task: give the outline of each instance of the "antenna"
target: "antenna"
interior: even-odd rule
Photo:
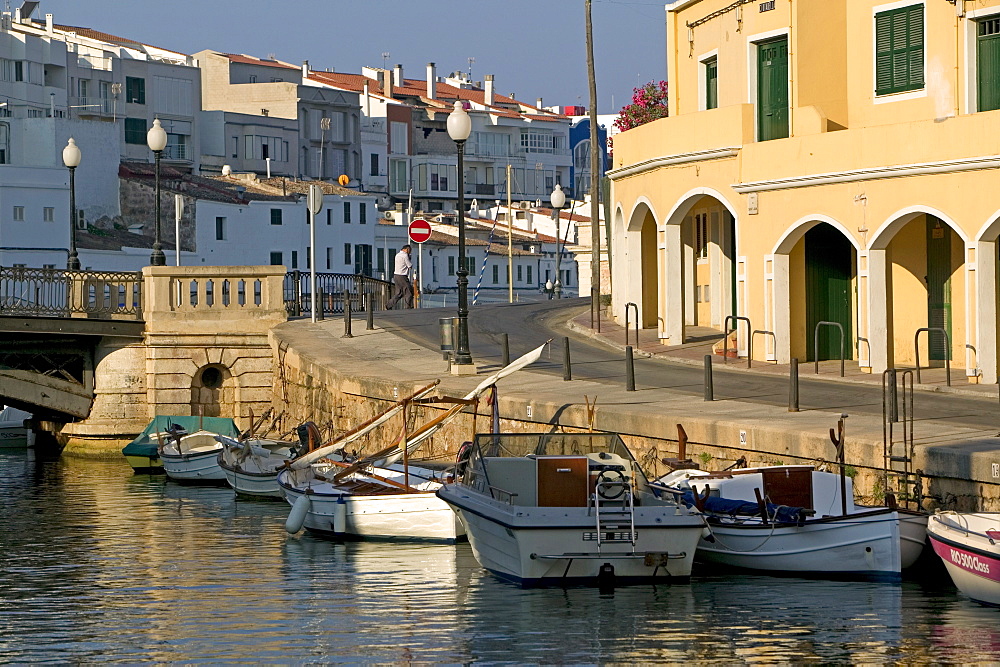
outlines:
[[[391,55],[389,51],[385,51],[381,53],[381,54],[383,61],[383,69],[387,69],[387,62]]]
[[[469,78],[471,82],[472,76],[472,71],[473,65],[475,62],[475,58],[473,57],[469,57],[468,59],[469,69],[468,74],[469,72]]]

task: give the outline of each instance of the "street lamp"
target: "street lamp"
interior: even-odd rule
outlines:
[[[555,298],[560,299],[562,288],[560,274],[561,251],[560,246],[561,237],[560,232],[560,217],[561,209],[565,203],[566,197],[560,185],[556,184],[554,189],[550,195],[550,202],[555,213],[557,246],[556,247],[556,264],[555,269],[556,279],[554,285]]]
[[[160,161],[161,155],[167,143],[167,135],[161,126],[160,120],[155,118],[152,126],[147,133],[147,146],[154,152],[155,160],[155,221],[154,242],[150,260],[152,266],[164,266],[167,260],[161,246],[161,213],[160,190]]]
[[[468,321],[468,275],[465,246],[464,191],[464,155],[465,143],[471,133],[471,119],[460,101],[456,100],[447,120],[447,130],[450,137],[456,144],[457,149],[458,203],[458,220],[459,266],[457,272],[458,298],[458,317],[459,321],[457,347],[455,355],[454,366],[463,367],[471,367],[473,363],[469,346]],[[458,369],[459,372],[469,369]]]
[[[70,249],[67,262],[67,270],[76,271],[80,270],[81,266],[78,256],[76,241],[76,222],[75,181],[75,170],[81,162],[82,154],[74,139],[70,138],[67,145],[63,150],[62,157],[64,164],[69,170],[70,204]]]

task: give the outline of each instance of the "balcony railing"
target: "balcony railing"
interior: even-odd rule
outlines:
[[[352,312],[366,311],[370,308],[377,311],[385,309],[390,296],[392,284],[386,281],[358,274],[330,273],[317,273],[317,291],[321,293],[320,303],[324,314],[344,313],[344,292],[349,294]],[[284,298],[287,311],[292,317],[311,313],[310,273],[296,270],[287,273],[284,282]]]
[[[71,271],[58,269],[0,268],[0,315],[12,316],[61,317],[80,316],[101,319],[142,319],[142,274],[137,272],[107,272]]]
[[[91,97],[73,97],[70,102],[70,107],[75,111],[77,115],[112,115],[114,112],[114,100],[109,98]]]

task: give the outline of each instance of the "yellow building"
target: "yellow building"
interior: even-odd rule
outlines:
[[[644,327],[655,327],[664,343],[682,343],[687,326],[724,327],[727,316],[740,316],[740,349],[746,354],[750,329],[765,331],[753,337],[753,357],[783,362],[840,357],[839,325],[844,332],[846,356],[870,371],[914,364],[917,338],[922,365],[939,364],[946,356],[973,381],[997,382],[998,240],[1000,226],[1000,0],[908,0],[886,3],[869,0],[680,0],[667,7],[667,58],[671,116],[616,135],[612,178],[614,314],[623,318],[626,302],[638,303]],[[817,324],[820,332],[819,350],[813,350]]]

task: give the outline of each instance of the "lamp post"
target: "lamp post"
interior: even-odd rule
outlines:
[[[562,289],[560,268],[561,262],[561,251],[560,244],[561,240],[560,227],[560,217],[561,209],[565,203],[565,194],[562,190],[561,185],[556,184],[550,196],[550,202],[554,210],[556,225],[556,236],[557,240],[556,249],[555,279],[554,288],[555,298],[561,299],[561,293]]]
[[[152,126],[147,133],[147,145],[154,152],[155,160],[155,219],[154,242],[149,264],[155,266],[166,266],[166,258],[161,246],[161,213],[160,190],[160,163],[161,155],[167,143],[167,135],[161,126],[160,120],[155,118]]]
[[[67,145],[63,150],[62,157],[64,164],[69,170],[70,204],[70,249],[67,262],[67,270],[76,271],[80,270],[81,266],[78,256],[76,241],[76,219],[77,215],[75,197],[75,170],[81,162],[82,154],[74,139],[70,138]]]
[[[458,201],[458,256],[459,266],[457,272],[458,300],[458,336],[454,365],[460,367],[457,372],[467,369],[473,365],[469,344],[468,323],[468,274],[465,245],[464,192],[464,157],[465,143],[471,133],[471,119],[460,102],[456,100],[447,120],[447,130],[450,137],[456,144],[457,149]]]

